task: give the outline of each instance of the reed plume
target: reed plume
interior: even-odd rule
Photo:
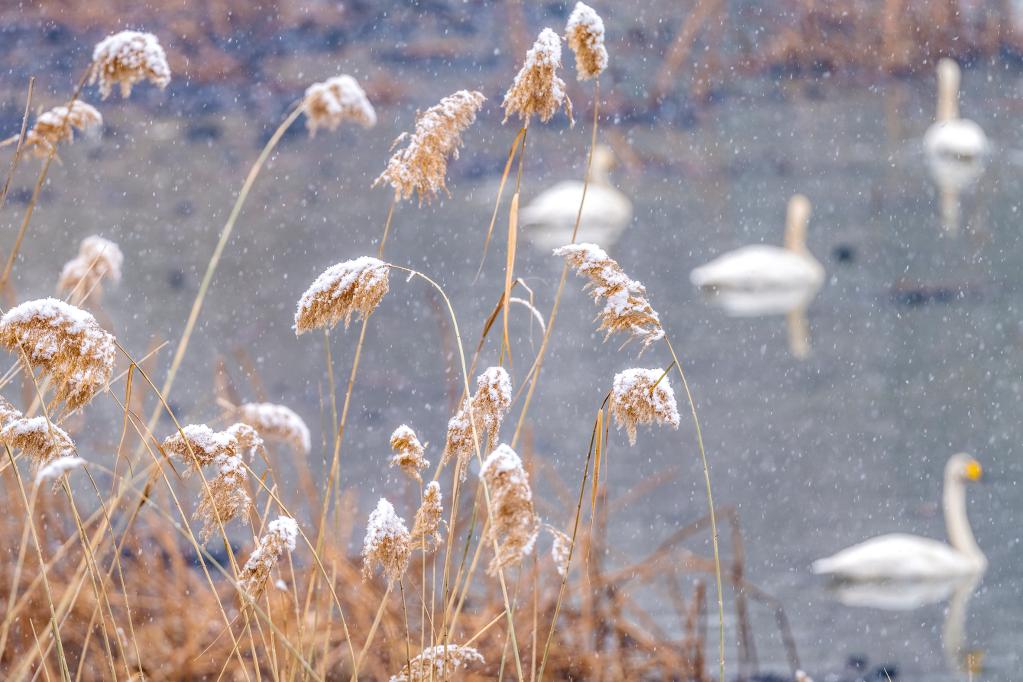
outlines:
[[[390,678],[390,682],[431,682],[435,680],[448,680],[461,669],[467,669],[472,665],[485,663],[483,656],[473,647],[450,644],[448,645],[438,645],[424,649],[420,654],[410,660],[399,673]]]
[[[49,376],[56,389],[55,400],[64,402],[68,408],[75,409],[88,403],[99,390],[108,384],[116,355],[114,337],[100,327],[93,316],[86,311],[53,298],[46,298],[23,303],[11,309],[0,318],[0,345],[17,354],[33,368],[38,367]]]
[[[36,467],[40,467],[60,458],[72,455],[75,450],[75,445],[66,431],[41,416],[28,419],[15,410],[16,415],[10,414],[4,421],[0,431],[0,442],[12,449],[19,449],[30,458]]]
[[[407,567],[412,549],[410,534],[404,522],[396,513],[392,505],[384,498],[380,498],[376,507],[369,517],[363,550],[363,577],[367,580],[372,577],[375,568],[378,564],[389,584],[400,580]]]
[[[213,459],[218,473],[202,490],[200,503],[194,516],[204,524],[201,533],[203,543],[207,542],[217,528],[236,518],[243,517],[251,508],[251,499],[245,488],[246,470],[242,457],[237,454],[220,454]]]
[[[146,80],[163,89],[169,84],[171,76],[165,52],[154,34],[135,31],[123,31],[107,37],[96,45],[93,54],[93,62],[89,83],[93,84],[98,83],[102,98],[107,99],[115,84],[119,86],[122,97],[128,97],[136,83]]]
[[[632,368],[619,373],[614,376],[611,403],[611,410],[618,429],[625,428],[631,445],[635,444],[638,424],[657,424],[668,425],[676,429],[679,427],[679,416],[675,396],[664,370],[654,369]]]
[[[121,269],[124,257],[117,244],[100,236],[94,235],[85,238],[81,243],[77,256],[66,263],[61,272],[57,286],[59,292],[72,291],[72,300],[79,303],[91,300],[98,302],[103,294],[102,281],[107,280],[116,284],[121,278]]]
[[[55,151],[57,146],[62,142],[73,143],[75,129],[84,132],[103,126],[102,114],[95,108],[82,100],[74,100],[68,105],[57,106],[39,115],[33,126],[25,135],[24,144],[36,157],[45,158]]]
[[[511,404],[512,394],[511,380],[506,370],[501,367],[496,366],[489,368],[477,377],[477,389],[473,396],[464,399],[458,411],[448,422],[446,445],[442,459],[442,465],[446,465],[453,457],[457,459],[457,467],[462,480],[465,480],[468,461],[476,450],[473,438],[473,426],[470,420],[470,411],[474,417],[476,434],[481,438],[485,431],[488,439],[480,446],[488,453],[497,445],[501,425]]]
[[[396,200],[409,198],[416,192],[420,205],[424,200],[429,201],[442,191],[446,191],[446,172],[449,157],[457,160],[462,134],[474,121],[486,98],[477,91],[460,90],[424,112],[417,113],[415,130],[412,134],[402,133],[394,142],[391,149],[407,141],[407,145],[393,154],[383,172],[375,181],[373,186],[388,184],[394,188]]]
[[[390,446],[395,453],[390,459],[390,466],[398,467],[408,475],[421,483],[421,471],[429,467],[430,463],[424,457],[425,449],[418,439],[414,431],[404,424],[397,427],[390,437]]]
[[[525,127],[531,118],[534,114],[543,122],[548,121],[563,105],[571,123],[572,121],[572,106],[565,89],[565,83],[557,74],[557,69],[561,67],[561,44],[559,36],[552,29],[546,28],[541,31],[533,46],[527,53],[525,61],[506,94],[502,105],[505,111],[504,122],[514,114],[518,115]]]
[[[546,528],[553,538],[551,556],[558,574],[563,577],[567,576],[569,564],[572,542],[571,538],[563,532],[549,525]]]
[[[36,474],[35,481],[37,485],[47,480],[55,480],[60,478],[66,473],[83,466],[87,462],[82,457],[70,455],[65,455],[56,458],[40,468]]]
[[[304,455],[309,453],[311,448],[311,438],[309,428],[301,417],[287,406],[270,403],[246,403],[237,408],[235,414],[240,421],[254,428],[262,438],[277,440],[288,444],[297,454]]]
[[[599,330],[606,330],[605,341],[614,333],[621,332],[629,335],[627,342],[638,338],[644,351],[650,344],[663,338],[664,332],[657,313],[652,308],[646,297],[646,289],[641,283],[628,277],[617,262],[609,257],[603,249],[592,243],[569,244],[554,250],[554,255],[562,257],[578,274],[589,279],[587,288],[596,303],[605,298],[605,306],[598,315],[600,322]]]
[[[608,63],[608,56],[604,42],[605,29],[601,17],[589,6],[579,1],[568,18],[565,31],[568,44],[575,55],[576,61],[577,78],[581,81],[595,78],[603,72]]]
[[[298,533],[298,524],[292,517],[280,516],[267,524],[267,533],[260,538],[259,543],[242,568],[239,578],[240,589],[252,600],[259,598],[264,591],[269,575],[284,554],[295,550]]]
[[[354,77],[347,75],[341,75],[313,84],[307,88],[302,104],[303,110],[307,118],[307,127],[312,138],[319,127],[324,127],[334,132],[345,121],[350,120],[368,129],[376,125],[377,118],[374,108],[362,88]]]
[[[528,475],[519,456],[507,444],[501,444],[485,459],[479,477],[485,481],[490,493],[490,524],[488,528],[488,538],[498,544],[499,550],[490,563],[488,573],[493,575],[505,567],[518,564],[532,552],[540,527],[534,508]]]
[[[346,329],[355,313],[364,318],[373,312],[389,289],[389,265],[375,258],[365,256],[334,265],[322,273],[303,294],[298,304],[295,319],[296,336],[316,328],[333,327],[344,318]]]
[[[411,533],[411,545],[413,549],[421,549],[425,552],[433,551],[443,543],[441,528],[443,521],[442,495],[440,485],[437,481],[431,481],[424,490],[423,500],[416,514]]]
[[[162,448],[167,455],[180,457],[194,472],[223,458],[251,456],[254,449],[263,444],[259,433],[248,424],[237,423],[223,431],[217,432],[205,424],[186,425],[163,441]]]

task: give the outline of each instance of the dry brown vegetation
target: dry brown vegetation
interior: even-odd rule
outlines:
[[[332,385],[326,472],[311,455],[305,422],[281,405],[237,405],[237,395],[256,391],[219,378],[215,397],[226,413],[211,425],[183,423],[167,402],[210,283],[249,190],[285,131],[306,111],[300,103],[292,109],[256,159],[223,230],[161,386],[155,382],[151,365],[114,341],[93,316],[71,304],[39,302],[20,311],[2,340],[11,353],[0,387],[12,395],[21,383],[24,415],[2,402],[7,417],[39,420],[36,433],[79,435],[102,429],[119,433],[115,452],[79,453],[72,443],[60,451],[48,485],[35,476],[34,453],[16,438],[5,439],[0,474],[5,513],[0,518],[0,605],[0,674],[4,679],[121,680],[233,679],[326,680],[407,678],[644,680],[721,678],[725,673],[724,600],[736,611],[739,675],[755,668],[747,602],[755,598],[777,612],[792,674],[798,665],[780,606],[745,580],[737,515],[714,510],[708,459],[683,367],[646,295],[607,255],[583,273],[594,279],[594,296],[608,298],[601,328],[643,335],[654,370],[642,370],[642,382],[615,381],[607,367],[607,397],[595,400],[591,440],[576,444],[578,481],[561,482],[528,441],[527,412],[553,331],[568,264],[547,315],[543,343],[535,357],[491,331],[516,279],[514,253],[518,184],[510,206],[505,289],[478,293],[498,301],[478,340],[466,337],[443,289],[424,273],[384,260],[385,237],[398,202],[393,199],[376,256],[340,263],[315,281],[298,306],[295,334],[358,319],[345,337],[356,349],[346,385]],[[349,479],[342,447],[367,325],[386,310],[385,298],[417,286],[431,287],[444,300],[455,336],[463,391],[453,420],[457,444],[430,472],[418,440],[400,432],[394,448],[410,457],[406,489],[396,490],[371,513],[354,507],[355,491],[368,483]],[[709,516],[675,532],[648,556],[623,556],[608,535],[609,520],[631,503],[682,475],[704,478]],[[651,472],[647,482],[626,492],[607,484],[613,416],[635,436],[636,426],[679,425],[672,383],[681,384],[693,422],[698,458],[683,459],[680,471]],[[667,633],[645,609],[639,592],[663,589],[677,609],[677,620]],[[122,415],[114,425],[90,422],[89,401],[113,401]],[[532,364],[517,395],[503,366],[516,353]],[[730,521],[730,565],[722,571],[717,515]],[[5,283],[29,226],[36,191],[9,254]],[[712,557],[688,550],[684,541],[709,531]],[[558,493],[547,499],[535,495],[530,481],[542,473]],[[113,271],[95,272],[96,259],[90,259],[81,278],[95,288]],[[506,171],[526,153],[524,129],[512,144]],[[12,149],[11,177],[24,153],[24,127]],[[42,186],[57,146],[48,150],[35,186]],[[118,79],[135,84],[148,72],[130,73],[119,63]],[[554,526],[553,553],[546,534],[537,540],[543,517]],[[445,163],[458,145],[430,147]],[[93,70],[91,64],[68,102],[72,107]],[[499,364],[476,373],[483,355],[497,357]],[[518,409],[516,429],[503,428],[506,414]],[[482,465],[480,477],[466,477],[470,459]],[[293,468],[298,485],[284,484],[284,466]],[[363,555],[351,552],[366,528]],[[57,130],[54,140],[66,144],[68,130]],[[390,271],[405,275],[391,290]]]

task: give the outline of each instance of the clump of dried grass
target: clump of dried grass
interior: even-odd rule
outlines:
[[[657,369],[632,368],[616,374],[613,383],[611,402],[611,411],[618,429],[625,428],[631,445],[635,445],[637,433],[636,425],[657,423],[678,429],[680,420],[675,397],[667,376],[663,370]]]
[[[393,154],[384,171],[375,181],[373,185],[388,184],[394,188],[396,199],[408,199],[415,192],[421,205],[424,199],[428,202],[440,192],[446,190],[446,171],[449,157],[457,159],[462,134],[474,121],[486,98],[477,91],[461,90],[442,99],[440,103],[417,115],[415,130],[412,134],[403,133],[394,141],[392,148],[407,141],[407,145]]]
[[[559,575],[563,577],[567,575],[569,567],[569,562],[572,544],[571,539],[568,535],[548,524],[546,528],[551,535],[553,540],[551,551],[551,558]]]
[[[627,334],[630,340],[638,339],[644,349],[665,336],[658,314],[654,311],[646,297],[646,288],[639,282],[631,279],[615,260],[611,259],[604,250],[595,244],[580,243],[567,245],[554,250],[554,255],[563,257],[576,273],[589,279],[587,288],[596,302],[605,299],[605,306],[598,315],[600,322],[599,330],[606,330],[605,340],[618,331]]]
[[[426,486],[423,493],[423,500],[416,514],[410,536],[412,549],[421,549],[425,552],[433,551],[443,543],[443,537],[441,529],[443,522],[443,516],[442,495],[440,485],[436,480]]]
[[[117,244],[100,236],[94,235],[86,238],[82,241],[77,256],[66,263],[61,272],[57,286],[59,292],[72,292],[72,300],[78,302],[90,300],[98,302],[102,297],[103,290],[102,283],[105,279],[114,283],[120,282],[124,256]]]
[[[572,104],[566,93],[564,81],[556,74],[561,65],[561,44],[559,36],[552,29],[546,28],[541,31],[533,46],[527,53],[525,61],[504,98],[505,121],[513,115],[517,115],[526,126],[534,114],[543,122],[548,121],[563,105],[571,122],[572,120]]]
[[[300,416],[287,406],[271,403],[245,403],[235,410],[236,417],[242,422],[254,428],[261,437],[280,441],[286,443],[298,454],[303,455],[308,454],[311,448],[311,437],[309,428]]]
[[[254,550],[242,568],[238,581],[241,590],[251,599],[255,600],[264,592],[267,581],[271,572],[285,552],[291,552],[295,550],[298,533],[298,524],[292,517],[280,516],[267,524],[267,533],[260,538],[258,547]]]
[[[565,29],[566,39],[576,58],[577,78],[581,81],[596,78],[607,68],[608,56],[604,41],[605,31],[603,21],[593,8],[579,1],[568,18]]]
[[[354,314],[359,314],[363,319],[373,312],[389,289],[389,265],[375,258],[365,256],[334,265],[322,273],[303,294],[298,304],[295,319],[296,336],[314,329],[334,326],[343,319],[347,328]]]
[[[92,315],[85,311],[56,299],[46,298],[23,303],[11,309],[0,318],[0,345],[15,353],[32,368],[40,368],[50,379],[56,388],[54,399],[73,409],[86,405],[99,390],[106,386],[111,376],[115,358],[115,344],[113,336],[101,328]]]
[[[0,397],[0,442],[13,449],[20,449],[38,468],[57,459],[71,455],[75,452],[75,444],[65,430],[43,417],[27,418],[4,398]]]
[[[485,459],[479,477],[485,481],[489,489],[491,506],[489,519],[488,538],[498,544],[499,550],[488,566],[488,573],[494,576],[500,569],[518,564],[532,552],[540,527],[539,520],[535,513],[529,479],[519,455],[507,445],[501,444]]]
[[[106,38],[96,45],[93,54],[93,63],[89,84],[98,83],[102,98],[106,100],[115,85],[119,86],[122,97],[128,97],[136,83],[146,80],[163,89],[169,84],[171,76],[165,52],[154,34],[135,31],[123,31]]]
[[[103,117],[96,108],[81,100],[74,100],[68,105],[57,106],[39,115],[33,126],[25,135],[24,144],[36,157],[44,158],[55,152],[56,147],[62,142],[73,143],[75,129],[84,132],[103,126]]]
[[[467,669],[472,665],[485,663],[484,657],[473,647],[450,644],[448,645],[437,645],[423,650],[420,654],[413,658],[403,667],[402,671],[390,678],[390,682],[424,682],[449,679],[461,669]]]
[[[377,119],[376,113],[365,92],[354,77],[347,75],[341,75],[313,84],[307,88],[302,104],[303,110],[307,118],[307,125],[310,137],[314,136],[318,128],[325,127],[329,130],[334,131],[344,122],[349,120],[367,128],[375,126]]]
[[[474,419],[476,435],[481,438],[485,432],[488,439],[479,445],[488,453],[498,444],[500,428],[511,404],[512,394],[511,380],[506,370],[498,366],[489,368],[477,377],[477,389],[472,397],[466,397],[456,413],[448,422],[446,443],[441,465],[445,465],[453,458],[457,460],[457,467],[463,481],[465,479],[468,461],[475,452],[475,444],[473,438],[473,425],[470,420],[470,411]]]
[[[213,462],[217,471],[216,476],[208,482],[201,492],[201,499],[194,516],[203,523],[201,534],[203,542],[207,542],[216,530],[233,519],[243,517],[251,507],[251,499],[245,487],[246,477],[246,469],[241,456],[236,454],[223,454],[217,456]]]
[[[381,569],[383,574],[389,583],[400,580],[408,565],[412,549],[411,536],[403,520],[398,516],[390,502],[384,498],[380,498],[376,507],[369,517],[363,548],[363,578],[369,579],[378,565]]]
[[[210,465],[225,457],[244,457],[263,444],[259,435],[249,424],[237,423],[222,431],[218,432],[205,424],[186,425],[163,441],[162,448],[167,455],[179,457],[190,467],[189,471],[197,471],[203,467]]]
[[[421,482],[421,471],[429,467],[430,463],[424,457],[425,449],[412,429],[404,424],[397,427],[390,437],[390,446],[395,453],[390,459],[390,466],[399,468],[409,476]]]

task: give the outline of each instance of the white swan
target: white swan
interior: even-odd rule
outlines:
[[[718,295],[732,314],[745,315],[750,308],[760,315],[766,312],[786,312],[806,302],[823,284],[826,271],[806,248],[805,237],[811,209],[808,198],[796,194],[789,202],[785,234],[785,248],[768,245],[750,245],[731,251],[692,271],[689,278],[693,284]],[[755,305],[766,301],[767,307]]]
[[[938,101],[936,121],[929,127],[924,137],[924,145],[929,157],[944,160],[957,161],[961,163],[977,161],[987,154],[989,145],[986,135],[980,126],[972,120],[959,118],[958,99],[961,76],[960,66],[953,60],[945,58],[940,60],[937,68],[938,80]]]
[[[604,248],[612,245],[631,221],[633,213],[632,203],[623,193],[610,184],[608,173],[616,162],[611,148],[598,144],[594,149],[588,186],[576,241],[596,243]],[[542,192],[519,212],[519,224],[527,238],[539,248],[546,250],[569,243],[575,225],[583,190],[583,181],[560,181]]]
[[[980,480],[982,472],[981,465],[969,455],[961,453],[952,456],[945,467],[943,505],[946,525],[950,544],[922,537],[905,534],[890,534],[871,539],[814,562],[812,568],[815,573],[850,581],[910,581],[943,580],[950,577],[980,574],[986,569],[987,561],[975,540],[967,518],[964,482]]]

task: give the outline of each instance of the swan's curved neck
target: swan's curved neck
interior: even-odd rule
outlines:
[[[958,99],[961,74],[958,65],[941,63],[938,70],[938,99],[936,117],[938,122],[945,122],[958,119],[959,115]]]
[[[600,155],[595,155],[590,165],[589,174],[589,183],[595,185],[606,185],[610,184],[609,174],[610,168],[610,164]]]
[[[790,200],[786,221],[784,244],[786,248],[797,253],[807,253],[806,237],[810,211],[809,202],[800,197]]]
[[[944,514],[949,541],[953,548],[966,555],[983,560],[984,556],[975,539],[970,526],[966,511],[966,495],[962,480],[956,475],[952,473],[947,473],[945,478],[943,500]]]

